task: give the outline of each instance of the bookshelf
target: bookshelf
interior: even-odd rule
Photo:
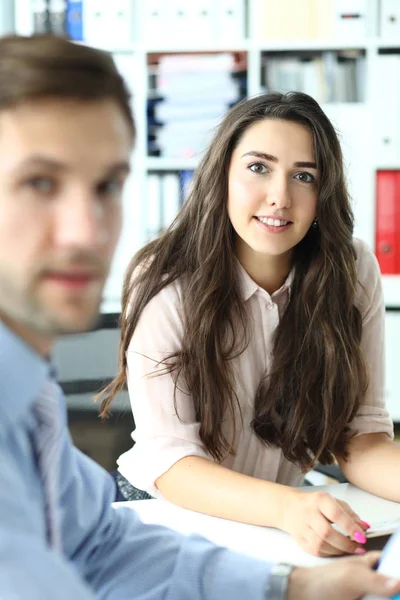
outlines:
[[[339,62],[339,55],[360,57],[362,63],[357,101],[326,102],[322,106],[340,133],[356,220],[355,235],[362,238],[374,249],[375,243],[375,214],[376,174],[378,170],[400,170],[400,121],[390,121],[400,103],[400,75],[398,89],[388,93],[388,86],[392,78],[383,65],[385,56],[400,55],[400,0],[398,30],[384,23],[385,0],[348,0],[353,12],[359,12],[357,25],[339,23],[338,10],[346,6],[345,0],[260,0],[193,0],[189,3],[182,0],[117,0],[105,4],[127,11],[126,18],[131,24],[129,39],[121,35],[111,22],[114,17],[109,13],[106,34],[99,30],[94,39],[84,39],[78,42],[97,46],[113,54],[133,93],[133,105],[138,125],[138,138],[133,159],[133,171],[125,195],[125,227],[107,286],[103,311],[118,312],[124,270],[133,253],[148,240],[147,213],[149,179],[155,175],[171,182],[166,176],[194,170],[201,156],[200,150],[188,156],[161,155],[157,156],[148,154],[148,119],[149,75],[154,67],[153,56],[201,55],[230,53],[244,57],[246,65],[246,96],[253,96],[263,91],[264,80],[263,71],[265,62],[272,56],[327,58]],[[277,11],[291,2],[293,19],[283,19],[286,29],[282,38],[278,27],[269,39],[263,39],[262,20],[268,10]],[[33,0],[13,0],[15,9],[15,30],[21,34],[31,34],[34,30]],[[400,275],[383,275],[383,282],[386,306],[400,310]],[[309,34],[308,39],[302,39],[298,32],[306,30],[303,19],[309,15],[307,6],[319,11],[324,10],[326,16],[320,21],[322,36]],[[215,19],[230,18],[230,26],[214,26],[207,35],[203,15],[214,10],[221,11]],[[83,18],[90,18],[90,12],[103,3],[96,0],[83,0]],[[398,139],[389,144],[382,139],[384,126],[395,131],[398,124]],[[390,319],[391,333],[396,326],[400,337],[400,316],[392,311]],[[400,408],[393,405],[390,412],[400,421]],[[170,14],[173,9],[180,14],[180,30],[176,16]],[[149,26],[151,11],[159,15]],[[194,15],[196,6],[201,8],[202,17]],[[300,4],[305,16],[294,6]],[[383,116],[390,120],[384,125]],[[56,0],[53,5],[64,4]]]
[[[260,18],[276,3],[269,0],[232,0],[231,5],[244,20],[243,26],[235,28],[236,34],[231,38],[226,34],[223,39],[184,39],[180,41],[178,35],[166,40],[154,39],[141,29],[141,24],[145,22],[145,4],[166,12],[168,4],[173,4],[174,0],[142,2],[131,0],[129,16],[138,24],[132,26],[130,41],[121,45],[117,31],[102,39],[106,41],[100,47],[113,53],[122,72],[127,78],[134,94],[134,108],[138,123],[139,136],[134,159],[134,174],[127,192],[141,198],[146,186],[146,180],[149,172],[171,172],[195,169],[200,156],[182,157],[148,156],[146,145],[147,131],[146,115],[148,86],[147,73],[149,68],[148,57],[155,54],[166,55],[209,52],[220,53],[233,51],[246,53],[247,61],[247,95],[251,96],[263,92],[262,77],[262,59],[271,53],[296,54],[316,52],[360,51],[365,57],[365,83],[363,102],[331,103],[322,106],[342,134],[342,138],[352,194],[354,198],[357,227],[356,233],[374,247],[374,174],[379,169],[400,169],[400,152],[394,150],[390,159],[382,161],[378,152],[374,149],[373,134],[363,131],[362,144],[359,143],[360,126],[366,122],[373,123],[373,116],[385,99],[379,78],[380,51],[400,50],[400,37],[379,37],[381,0],[366,0],[356,3],[364,12],[362,17],[365,21],[364,35],[360,37],[358,29],[352,32],[358,34],[349,40],[349,30],[342,36],[303,39],[297,38],[279,39],[279,31],[274,39],[260,39]],[[32,0],[14,0],[15,12],[15,30],[22,34],[31,34],[34,30],[34,6],[40,4]],[[132,252],[146,241],[143,223],[145,216],[136,203],[134,221],[137,225],[129,233],[129,244],[119,252],[119,260],[126,262]],[[397,281],[397,276],[388,277],[386,288],[388,293],[387,303],[400,305],[400,277],[398,287],[392,282]],[[115,269],[115,285],[109,286],[108,297],[113,307],[118,304],[120,286],[118,282],[124,269]],[[324,4],[334,10],[335,2],[328,0]],[[89,7],[95,3],[90,0],[83,0],[82,4]],[[348,130],[347,125],[358,121],[357,125]],[[368,184],[361,182],[363,176],[368,180]],[[124,2],[119,2],[119,8],[123,10]],[[63,5],[62,1],[55,1],[55,5]],[[209,3],[203,1],[203,7],[208,7]],[[243,36],[236,37],[241,29]],[[177,9],[183,4],[176,2]]]

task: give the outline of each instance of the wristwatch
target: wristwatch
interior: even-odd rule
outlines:
[[[290,575],[295,568],[295,566],[283,563],[278,563],[273,566],[270,572],[267,591],[266,600],[286,600]]]

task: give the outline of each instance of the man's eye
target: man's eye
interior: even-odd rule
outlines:
[[[99,184],[97,189],[100,196],[113,196],[120,195],[122,191],[122,187],[123,187],[121,182],[117,180],[109,180],[103,182]]]
[[[267,172],[267,168],[263,163],[257,162],[257,163],[250,164],[248,168],[253,172],[259,174],[263,174]]]
[[[42,194],[48,194],[53,191],[55,186],[53,180],[43,177],[33,177],[28,179],[25,183],[25,185],[33,190]]]

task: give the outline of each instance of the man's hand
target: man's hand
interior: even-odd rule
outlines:
[[[400,592],[400,581],[391,579],[372,570],[379,557],[379,552],[371,552],[361,557],[339,558],[330,564],[313,568],[296,568],[290,576],[288,594],[288,600],[357,600],[367,594],[371,594],[386,598],[389,598]]]

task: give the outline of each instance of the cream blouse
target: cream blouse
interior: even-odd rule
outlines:
[[[179,314],[180,300],[184,291],[180,280],[163,289],[144,309],[127,351],[129,395],[136,427],[132,434],[135,445],[118,459],[119,471],[135,486],[157,496],[155,480],[184,456],[195,455],[213,460],[204,447],[199,437],[199,423],[195,420],[194,407],[190,397],[178,388],[176,395],[179,418],[174,409],[174,383],[171,374],[154,375],[160,368],[157,363],[180,348],[182,333],[182,324]],[[242,296],[250,318],[250,343],[244,352],[233,361],[237,384],[236,389],[243,420],[237,417],[235,455],[228,457],[220,464],[235,471],[264,480],[295,486],[302,483],[303,475],[298,466],[286,460],[280,449],[266,448],[256,436],[250,425],[253,417],[253,402],[260,382],[271,361],[272,336],[290,296],[293,274],[291,273],[281,288],[271,295],[255,283],[239,263]],[[385,312],[379,267],[375,256],[364,242],[354,239],[357,255],[358,286],[356,303],[362,314],[363,326],[361,346],[369,371],[369,389],[356,417],[349,425],[358,434],[384,432],[393,437],[393,424],[385,407],[385,371],[384,338]],[[232,422],[227,421],[223,428],[229,440],[232,436]]]

